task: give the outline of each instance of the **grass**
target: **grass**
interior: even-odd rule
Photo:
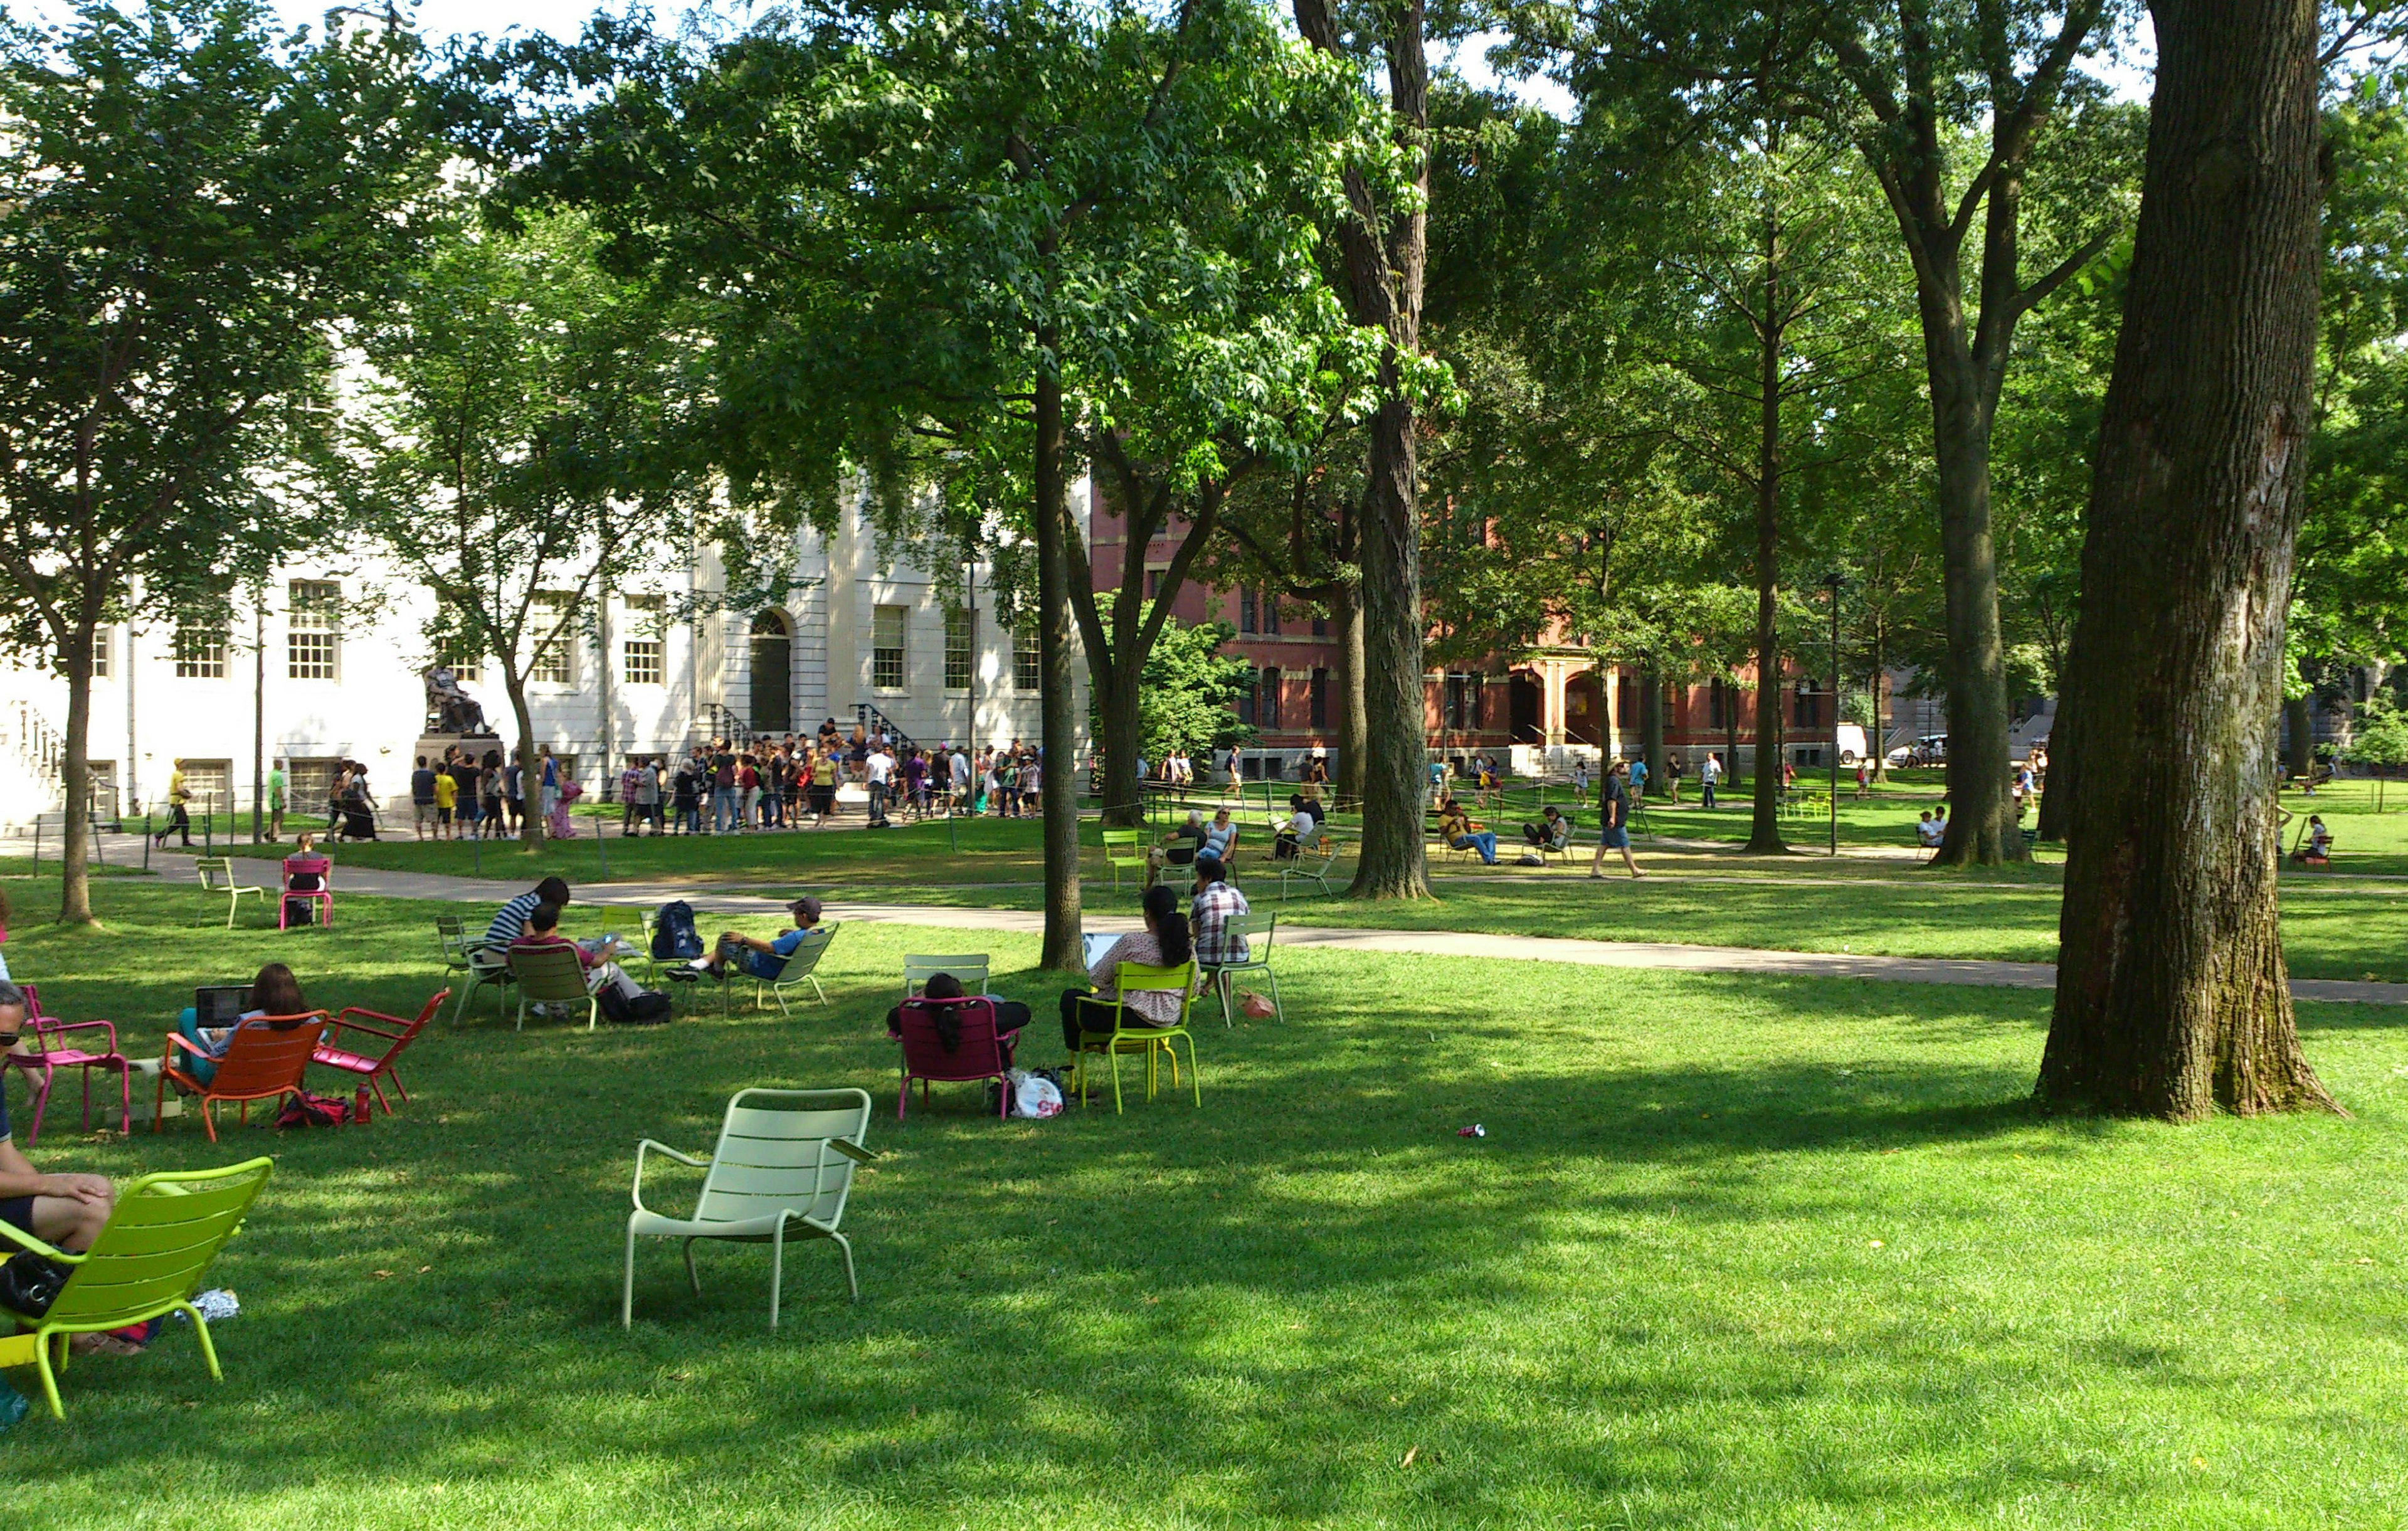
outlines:
[[[834,1010],[622,1032],[471,1024],[431,1034],[408,1072],[417,1103],[372,1127],[206,1140],[195,1126],[88,1143],[54,1123],[36,1160],[122,1175],[276,1152],[278,1175],[216,1274],[245,1304],[218,1332],[228,1378],[212,1386],[180,1330],[137,1359],[80,1361],[67,1377],[68,1424],[30,1420],[0,1449],[0,1499],[40,1525],[678,1526],[2274,1526],[2401,1524],[2403,1281],[2396,1188],[2408,1147],[2408,1041],[2386,1009],[2305,1007],[2307,1048],[2354,1117],[2162,1125],[2039,1118],[2025,1103],[2043,1035],[2044,994],[1658,974],[1300,951],[1281,959],[1289,1023],[1204,1028],[1205,1110],[1174,1102],[999,1125],[958,1086],[897,1127],[879,1021],[907,944],[991,950],[1005,990],[1043,1005],[1053,990],[1023,939],[853,925],[829,952]],[[763,1252],[705,1250],[699,1303],[665,1246],[641,1255],[636,1331],[616,1326],[618,1252],[635,1138],[704,1150],[728,1092],[767,1082],[860,1083],[882,1102],[853,1213],[865,1299],[848,1306],[831,1251],[808,1247],[790,1263],[785,1327],[767,1332]],[[426,905],[353,897],[332,933],[222,932],[179,893],[118,879],[94,889],[110,933],[22,930],[9,957],[66,1014],[115,1016],[147,1048],[193,981],[284,957],[318,1002],[413,1006],[434,984]]]

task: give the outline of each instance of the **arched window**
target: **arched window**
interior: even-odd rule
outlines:
[[[784,614],[775,611],[763,611],[752,620],[750,637],[750,727],[757,734],[781,734],[792,731],[791,685],[791,627]]]

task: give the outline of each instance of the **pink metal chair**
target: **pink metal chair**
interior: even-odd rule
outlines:
[[[963,1082],[994,1080],[1003,1085],[998,1116],[1010,1115],[1009,1068],[1019,1031],[997,1034],[994,1003],[979,995],[953,999],[911,998],[900,1005],[897,1035],[902,1048],[901,1082],[897,1109],[898,1122],[905,1118],[910,1084],[916,1079],[922,1082],[924,1106],[927,1102],[929,1081]],[[939,1018],[959,1023],[952,1047],[947,1048]]]
[[[279,900],[279,930],[287,928],[293,900],[315,901],[319,906],[319,923],[330,929],[332,921],[331,860],[322,856],[306,858],[287,857],[282,864],[282,888]],[[295,875],[314,874],[319,881],[315,889],[296,890],[290,886]]]
[[[79,1069],[82,1082],[82,1128],[90,1131],[90,1085],[92,1070],[114,1071],[121,1077],[122,1131],[130,1131],[130,1063],[120,1051],[113,1024],[105,1021],[69,1023],[41,1014],[36,986],[23,985],[29,1013],[24,1037],[31,1050],[0,1055],[0,1077],[10,1064],[27,1072],[34,1100],[31,1123],[24,1144],[30,1148],[37,1140],[45,1109],[59,1069]],[[69,1042],[70,1033],[96,1031],[106,1037],[105,1049],[97,1051]]]
[[[409,1098],[393,1066],[399,1055],[411,1044],[452,993],[448,988],[437,992],[413,1021],[357,1008],[348,1008],[329,1023],[326,1037],[312,1051],[311,1063],[350,1073],[365,1080],[375,1094],[378,1104],[391,1116],[392,1109],[382,1095],[381,1081],[390,1079],[405,1104]],[[328,1044],[338,1039],[337,1032],[353,1032],[389,1043],[380,1054],[371,1056]],[[382,1026],[366,1023],[369,1022],[386,1023]]]

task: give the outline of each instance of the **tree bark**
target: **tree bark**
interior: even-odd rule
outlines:
[[[1341,582],[1330,602],[1331,622],[1340,657],[1340,671],[1338,766],[1333,785],[1340,803],[1359,807],[1362,798],[1363,755],[1369,733],[1365,665],[1365,633],[1362,608],[1354,588]]]
[[[1045,787],[1042,795],[1045,929],[1039,966],[1057,970],[1083,969],[1079,854],[1075,704],[1063,396],[1057,367],[1058,336],[1049,325],[1037,331],[1040,370],[1035,387],[1035,461],[1033,466],[1039,551],[1039,638],[1042,683],[1040,737]]]
[[[97,626],[98,610],[91,602],[78,616],[77,630],[64,647],[68,698],[63,766],[62,857],[63,890],[59,920],[61,923],[86,924],[93,923],[90,900],[89,848],[92,830],[89,819],[89,756],[93,638]]]
[[[520,735],[515,752],[519,767],[522,808],[522,851],[531,855],[538,852],[549,832],[541,810],[540,768],[537,757],[530,705],[526,697],[524,678],[512,663],[502,663],[506,691]]]
[[[2304,696],[2286,700],[2283,708],[2286,764],[2287,775],[2303,779],[2310,776],[2314,765],[2311,699]]]
[[[2334,1105],[2299,1047],[2277,918],[2275,789],[2269,724],[2280,705],[2285,630],[2313,404],[2320,240],[2318,21],[2312,0],[2157,0],[2157,65],[2143,200],[2115,367],[2104,407],[2083,559],[2084,600],[2070,658],[2070,691],[2081,726],[2055,1010],[2037,1090],[2047,1103],[2190,1122],[2219,1107],[2240,1114]]]
[[[1990,438],[1995,390],[1984,391],[1964,338],[1961,302],[1924,305],[1928,368],[1931,388],[1942,534],[1946,644],[1948,829],[1934,861],[1949,865],[1995,865],[2025,854],[2008,787],[2010,733],[1995,551],[1991,529]],[[1940,320],[1928,310],[1942,306],[1955,308],[1954,321]]]
[[[1646,765],[1648,788],[1656,789],[1669,781],[1663,678],[1653,665],[1640,670],[1641,756]]]
[[[1778,623],[1779,558],[1779,502],[1783,465],[1780,430],[1781,357],[1784,332],[1777,213],[1767,213],[1763,236],[1765,313],[1756,332],[1758,345],[1759,435],[1755,490],[1755,572],[1758,602],[1755,650],[1756,723],[1750,837],[1745,849],[1754,853],[1786,853],[1779,819],[1782,780],[1782,665]]]
[[[1142,790],[1136,766],[1141,744],[1141,667],[1134,674],[1128,665],[1116,660],[1111,673],[1112,686],[1099,690],[1096,704],[1100,737],[1097,741],[1102,762],[1102,823],[1123,827],[1140,824],[1143,820]],[[1091,665],[1090,685],[1098,684]]]
[[[1351,212],[1337,227],[1353,318],[1383,328],[1387,341],[1379,379],[1382,403],[1370,422],[1361,538],[1363,653],[1366,732],[1361,778],[1364,832],[1350,897],[1427,897],[1423,832],[1426,739],[1422,651],[1426,622],[1420,593],[1414,406],[1404,378],[1403,359],[1418,354],[1426,250],[1428,111],[1423,0],[1402,0],[1387,13],[1386,59],[1391,119],[1400,143],[1414,159],[1414,196],[1400,207],[1381,207],[1358,171],[1346,176]],[[1333,56],[1342,55],[1337,13],[1331,0],[1294,0],[1299,31],[1309,45]]]

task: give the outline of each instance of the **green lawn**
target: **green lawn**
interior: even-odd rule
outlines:
[[[26,1525],[676,1526],[2262,1526],[2397,1524],[2407,1460],[2397,1171],[2408,1152],[2408,1040],[2389,1009],[2307,1007],[2309,1052],[2355,1117],[2165,1126],[2040,1119],[2026,1105],[2048,1002],[2033,993],[1698,977],[1303,951],[1282,957],[1289,1022],[1204,1030],[1205,1110],[1171,1101],[1033,1124],[994,1123],[959,1086],[898,1128],[879,1022],[906,947],[972,945],[1013,969],[1033,949],[1013,937],[851,926],[829,954],[834,1013],[710,1019],[634,1033],[469,1024],[427,1038],[401,1119],[280,1138],[261,1129],[85,1142],[55,1122],[36,1159],[122,1175],[276,1152],[279,1173],[216,1274],[245,1304],[218,1332],[228,1378],[212,1386],[180,1329],[139,1358],[82,1360],[67,1376],[68,1424],[29,1420],[0,1449],[0,1497]],[[706,1150],[724,1095],[747,1083],[861,1084],[882,1102],[853,1215],[865,1300],[848,1306],[831,1251],[806,1247],[790,1263],[784,1328],[765,1327],[766,1254],[706,1250],[697,1304],[666,1247],[643,1252],[635,1333],[616,1326],[619,1245],[635,1138]],[[114,1016],[147,1049],[191,982],[284,957],[318,1002],[410,1007],[434,984],[426,906],[351,897],[333,933],[222,932],[183,894],[116,879],[95,889],[108,935],[20,925],[8,956],[63,1012]],[[1043,1005],[1053,981],[1007,970],[999,986]],[[1059,1055],[1041,1016],[1031,1057]]]

